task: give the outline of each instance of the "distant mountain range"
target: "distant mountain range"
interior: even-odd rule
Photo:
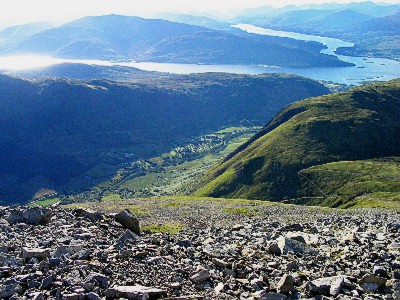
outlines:
[[[238,126],[243,120],[256,124],[262,124],[289,103],[312,96],[326,94],[330,91],[317,82],[296,76],[282,75],[265,75],[255,76],[212,73],[201,75],[150,77],[144,83],[117,83],[105,80],[82,81],[67,79],[24,80],[0,75],[0,153],[0,200],[7,204],[27,201],[43,189],[59,191],[66,194],[98,184],[114,176],[120,162],[125,153],[136,159],[152,157],[168,151],[180,144],[202,134],[215,131],[227,126]]]
[[[215,30],[208,28],[162,20],[112,15],[96,17],[87,17],[19,39],[12,43],[0,44],[0,55],[31,54],[43,55],[63,58],[113,60],[129,60],[155,62],[209,64],[263,64],[288,67],[336,67],[351,66],[351,64],[341,61],[336,57],[319,53],[324,47],[317,43],[310,43],[284,38],[271,37],[248,34],[238,30]]]
[[[231,20],[233,22],[245,22],[256,23],[270,20],[272,18],[280,16],[290,12],[299,11],[315,10],[324,11],[336,11],[351,10],[357,13],[371,16],[376,18],[394,14],[400,9],[400,5],[397,4],[391,5],[381,3],[377,3],[370,1],[364,2],[338,3],[307,4],[298,6],[294,5],[290,5],[279,8],[275,8],[271,6],[263,6],[245,10],[245,11]]]
[[[260,8],[259,10],[251,10],[236,18],[237,21],[245,22],[271,29],[295,32],[323,36],[334,37],[355,43],[355,47],[342,49],[338,49],[338,54],[358,56],[371,56],[400,60],[400,28],[399,24],[400,16],[400,5],[388,5],[370,2],[360,2],[362,3],[338,4],[330,4],[295,6],[289,6],[278,9],[272,9],[269,7]]]
[[[365,22],[356,24],[346,29],[343,29],[337,34],[344,39],[355,41],[355,47],[351,48],[339,48],[337,54],[363,56],[372,56],[400,60],[400,9],[397,13],[388,16],[372,19]]]
[[[23,39],[30,36],[49,29],[53,26],[50,25],[45,23],[31,23],[33,24],[28,24],[16,26],[9,27],[1,31],[0,32],[0,44],[14,43]]]
[[[399,180],[400,168],[399,160],[400,152],[400,79],[360,87],[341,93],[309,99],[292,104],[282,111],[248,142],[233,153],[222,163],[212,168],[203,178],[196,195],[217,197],[259,199],[283,201],[294,203],[335,206],[359,205],[358,201],[367,201],[371,205],[375,201],[392,201],[399,200],[400,184]]]
[[[348,9],[339,11],[333,10],[321,10],[312,9],[306,10],[291,11],[278,16],[262,23],[257,24],[267,28],[271,27],[285,29],[290,29],[291,31],[312,32],[319,32],[327,30],[336,30],[339,28],[345,28],[374,18],[371,16]]]
[[[157,14],[157,18],[174,22],[182,23],[192,25],[218,30],[231,30],[230,25],[234,24],[229,21],[221,21],[217,20],[204,16],[200,16],[184,14],[163,13],[158,15]]]

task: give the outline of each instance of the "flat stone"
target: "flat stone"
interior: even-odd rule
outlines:
[[[210,272],[206,269],[202,267],[198,267],[197,269],[190,278],[191,281],[195,283],[200,283],[205,281],[209,279],[211,275],[210,276]]]
[[[16,282],[14,281],[13,283],[5,284],[0,287],[0,299],[3,299],[8,298],[18,293],[20,293],[23,291],[21,286]]]
[[[225,268],[229,268],[231,267],[231,263],[229,263],[220,259],[216,258],[213,258],[212,261],[215,265]]]
[[[162,289],[152,288],[139,285],[133,286],[119,286],[111,288],[106,291],[106,299],[115,299],[124,298],[132,300],[152,299],[156,299],[161,296],[166,295],[167,291]]]
[[[52,256],[55,257],[59,257],[66,254],[71,255],[81,251],[84,249],[82,245],[61,245],[63,246],[59,246]]]
[[[141,239],[140,237],[128,229],[120,236],[115,245],[116,247],[120,249],[124,247],[128,241],[129,242],[140,241]]]
[[[288,298],[284,295],[279,293],[265,293],[267,294],[263,294],[259,299],[260,300],[285,300]]]
[[[24,247],[23,246],[21,255],[23,259],[28,260],[32,258],[35,258],[39,260],[43,260],[48,257],[50,256],[50,249],[48,249],[32,248]]]
[[[364,283],[360,285],[364,292],[367,293],[375,293],[378,289],[379,288],[378,284],[374,283]]]

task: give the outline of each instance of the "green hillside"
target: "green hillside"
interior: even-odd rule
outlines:
[[[331,162],[360,160],[394,156],[400,156],[400,79],[361,87],[342,93],[304,100],[293,104],[282,111],[249,142],[230,155],[223,163],[212,168],[201,180],[200,189],[194,194],[221,197],[260,199],[299,202],[292,199],[301,198],[303,204],[317,204],[321,203],[334,206],[336,202],[325,202],[324,196],[317,201],[315,189],[310,189],[312,194],[307,194],[304,179],[301,175],[304,169]],[[309,196],[314,197],[313,199],[302,198]]]
[[[313,203],[331,206],[338,206],[343,208],[356,207],[383,207],[400,209],[400,158],[392,157],[372,160],[350,161],[344,161],[325,164],[312,167],[299,172],[302,181],[303,193],[311,198],[305,198],[307,203]],[[297,203],[300,204],[305,200],[299,199]]]

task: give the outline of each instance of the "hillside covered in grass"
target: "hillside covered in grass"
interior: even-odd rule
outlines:
[[[369,193],[373,193],[380,197],[392,197],[387,194],[375,194],[381,192],[394,193],[398,192],[398,159],[388,159],[383,162],[374,161],[369,163],[351,162],[354,166],[347,162],[343,162],[338,165],[317,166],[333,162],[377,159],[392,156],[400,156],[400,79],[361,87],[343,93],[304,100],[293,104],[282,111],[251,140],[229,156],[224,162],[214,167],[202,178],[202,182],[196,195],[256,199],[266,199],[278,201],[286,200],[306,204],[323,204],[333,206],[343,205]],[[331,172],[320,175],[315,169],[330,169],[335,166],[344,166],[351,170],[358,170],[348,179],[344,178],[334,179],[334,186],[330,180]],[[377,182],[365,183],[369,178],[359,178],[365,174]],[[307,180],[308,173],[314,175]],[[378,174],[382,171],[386,175]],[[385,179],[379,176],[390,177]],[[358,191],[355,185],[359,185]],[[381,182],[386,180],[391,182]],[[369,166],[373,163],[374,167]]]
[[[304,194],[309,195],[305,202],[313,205],[313,203],[344,208],[367,208],[376,207],[400,209],[400,161],[399,157],[390,157],[377,159],[352,161],[342,161],[315,166],[301,171],[299,173],[303,188]],[[297,204],[304,203],[304,199],[298,199]]]

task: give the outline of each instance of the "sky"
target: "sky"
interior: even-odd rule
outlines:
[[[290,4],[294,4],[299,5],[309,3],[334,2],[359,2],[363,0],[352,1],[344,0],[236,0],[130,0],[0,0],[0,28],[15,25],[41,21],[51,22],[59,24],[85,16],[112,14],[110,13],[127,15],[150,16],[154,13],[159,12],[171,12],[194,13],[216,11],[225,14],[233,14],[244,8],[256,7],[264,5],[279,6],[284,6]],[[399,3],[400,0],[385,0],[381,2],[392,3]]]

